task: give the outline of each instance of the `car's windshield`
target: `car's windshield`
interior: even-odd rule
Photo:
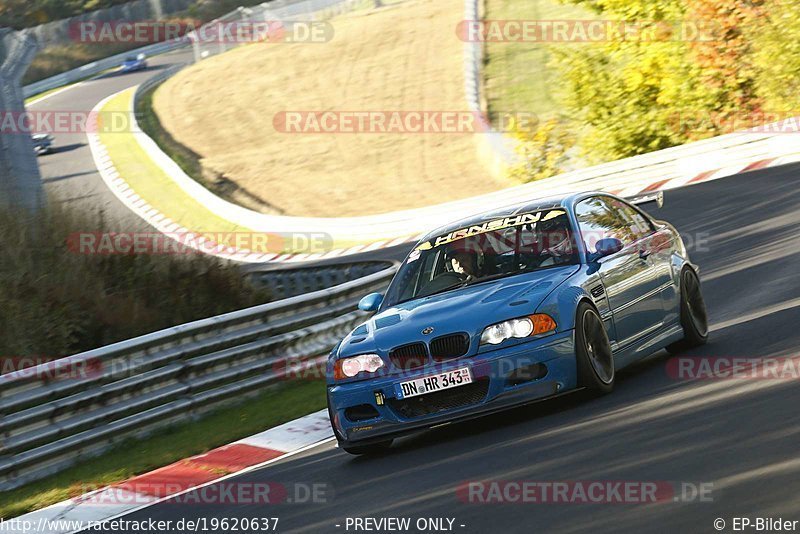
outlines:
[[[455,230],[422,242],[409,254],[389,288],[382,307],[389,307],[402,302],[452,290],[469,285],[559,265],[574,264],[579,262],[573,232],[566,211],[562,208],[552,208],[487,220]]]

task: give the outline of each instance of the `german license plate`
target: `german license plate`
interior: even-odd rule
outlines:
[[[403,399],[444,390],[472,383],[473,379],[469,368],[461,368],[404,382],[398,384],[396,392],[399,399]]]

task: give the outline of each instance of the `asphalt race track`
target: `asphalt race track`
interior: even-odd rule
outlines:
[[[453,518],[455,532],[715,532],[714,519],[724,519],[730,532],[733,516],[800,518],[800,385],[797,380],[677,380],[666,372],[669,356],[662,352],[620,374],[614,394],[593,400],[581,392],[463,424],[447,426],[399,441],[386,456],[368,458],[348,456],[329,442],[266,467],[224,480],[224,484],[281,483],[290,488],[295,484],[326,484],[326,502],[265,504],[197,503],[183,495],[184,503],[165,502],[125,515],[125,520],[279,517],[278,532],[345,532],[347,517],[399,517],[420,518]],[[712,330],[710,344],[689,354],[694,356],[769,357],[797,355],[800,338],[800,191],[796,178],[800,163],[750,173],[669,192],[658,216],[674,223],[693,245],[693,260],[700,264]],[[496,504],[464,503],[455,492],[462,483],[475,480],[576,481],[667,481],[680,488],[681,483],[713,485],[709,502],[665,502],[645,504]]]
[[[102,211],[112,230],[123,231],[141,231],[150,229],[149,225],[123,205],[106,186],[96,168],[85,132],[54,133],[53,153],[41,156],[38,160],[46,194],[49,200],[85,211],[94,212]],[[123,74],[112,72],[50,96],[27,107],[29,111],[42,112],[89,112],[103,99],[118,92],[141,83],[161,70],[174,64],[192,60],[191,49],[175,51],[148,59],[148,66],[146,70]]]

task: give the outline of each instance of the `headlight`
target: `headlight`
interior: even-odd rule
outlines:
[[[543,314],[537,314],[529,316],[509,320],[486,327],[481,336],[480,345],[486,344],[497,345],[508,339],[515,338],[521,338],[538,335],[556,330],[556,323],[549,315]]]
[[[361,372],[373,373],[385,365],[383,361],[377,354],[365,354],[357,356],[339,359],[334,363],[334,378],[339,379],[350,378],[354,377]]]

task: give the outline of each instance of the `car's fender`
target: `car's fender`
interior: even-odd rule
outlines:
[[[574,329],[575,325],[575,315],[579,303],[584,300],[595,306],[591,297],[580,282],[584,276],[580,272],[575,274],[557,287],[547,296],[537,308],[536,313],[545,313],[554,319],[557,325],[557,332],[562,332]]]

